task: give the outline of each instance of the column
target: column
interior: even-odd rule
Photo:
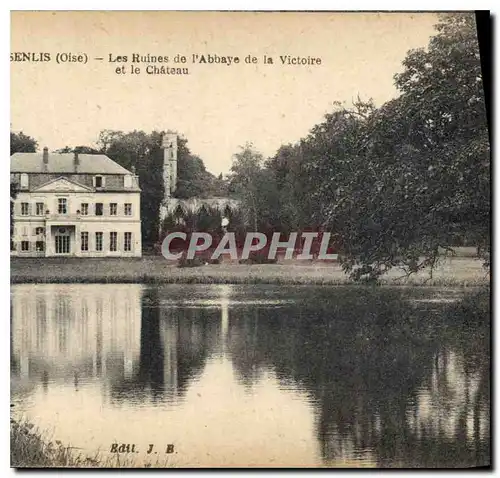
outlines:
[[[45,255],[46,257],[52,254],[52,250],[51,231],[51,227],[45,221]]]
[[[72,251],[73,255],[78,256],[80,256],[81,250],[81,227],[79,223],[77,223],[74,229],[75,233],[74,246],[74,250]]]

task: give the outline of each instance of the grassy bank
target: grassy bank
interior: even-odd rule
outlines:
[[[45,434],[40,431],[32,424],[26,421],[11,420],[10,440],[11,456],[11,467],[18,468],[166,468],[170,467],[166,460],[163,464],[158,460],[154,462],[135,462],[123,455],[117,454],[110,456],[104,456],[98,453],[92,456],[87,456],[79,452],[75,448],[66,446],[57,440],[52,440]]]
[[[350,284],[351,280],[343,272],[339,265],[334,263],[294,262],[279,264],[265,264],[247,265],[234,263],[212,264],[190,268],[179,268],[175,263],[169,262],[160,256],[150,256],[139,259],[107,258],[103,259],[55,258],[11,258],[11,283],[160,283],[247,284],[306,285],[331,285]],[[417,285],[466,287],[488,284],[489,278],[482,266],[481,262],[472,258],[458,257],[443,259],[431,277],[426,270],[408,277],[399,269],[392,270],[379,281],[384,285]]]

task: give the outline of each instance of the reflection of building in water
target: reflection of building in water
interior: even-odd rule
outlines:
[[[139,397],[175,401],[183,396],[189,384],[201,374],[209,356],[225,357],[226,353],[232,354],[232,362],[239,363],[238,357],[243,357],[242,375],[254,375],[251,370],[245,370],[245,349],[240,353],[235,349],[240,343],[240,326],[236,323],[230,326],[229,311],[231,287],[223,285],[214,287],[210,292],[217,299],[193,305],[188,296],[172,304],[172,290],[169,286],[145,288],[135,285],[17,285],[12,288],[11,366],[15,387],[19,387],[19,378],[23,383],[42,384],[45,389],[54,381],[74,384],[76,388],[92,378],[102,378],[110,382],[111,401],[135,400]],[[248,324],[246,320],[241,333],[246,334]],[[252,327],[255,317],[251,316]]]
[[[169,289],[145,288],[138,285],[45,285],[17,285],[12,288],[11,365],[14,389],[20,391],[23,386],[41,384],[45,390],[55,381],[73,384],[76,388],[94,378],[101,378],[110,384],[111,401],[135,400],[139,397],[174,401],[184,394],[188,385],[202,370],[208,355],[216,343],[220,312],[215,309],[205,310],[186,307],[172,307],[161,303],[160,298],[169,298]]]
[[[12,288],[11,300],[12,308],[12,334],[13,374],[22,379],[27,379],[37,376],[43,376],[45,381],[71,378],[77,383],[84,377],[111,376],[115,374],[131,375],[133,364],[139,354],[141,285],[49,285],[39,286],[17,285]]]
[[[220,312],[215,309],[196,308],[182,305],[182,301],[174,305],[168,300],[172,295],[172,289],[165,287],[146,289],[142,297],[142,316],[141,320],[139,366],[132,376],[124,380],[114,382],[111,390],[112,400],[118,401],[125,400],[149,399],[176,402],[184,396],[188,386],[203,370],[207,357],[213,349],[216,341]]]

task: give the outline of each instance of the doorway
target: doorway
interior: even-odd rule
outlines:
[[[66,228],[60,228],[56,229],[55,240],[55,254],[69,254],[71,250],[70,245],[71,247],[70,240],[70,231]]]

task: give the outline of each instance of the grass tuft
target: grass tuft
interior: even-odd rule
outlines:
[[[25,420],[19,420],[11,419],[10,437],[11,457],[11,467],[16,468],[170,468],[168,461],[162,462],[158,459],[154,461],[136,462],[126,456],[118,454],[107,456],[97,453],[91,457],[78,452],[74,447],[64,445],[58,440],[53,440],[39,430],[31,423]]]

